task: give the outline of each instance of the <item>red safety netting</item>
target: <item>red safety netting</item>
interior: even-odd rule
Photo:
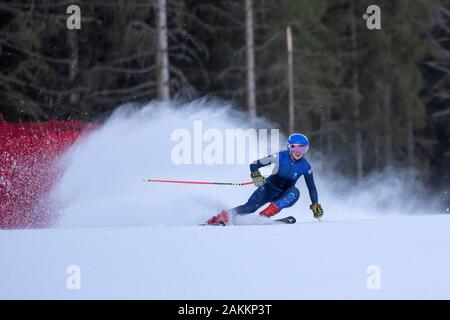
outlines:
[[[51,188],[58,179],[61,173],[54,161],[79,137],[82,130],[86,128],[86,124],[77,120],[65,121],[59,121],[16,123],[4,122],[0,115],[0,229],[29,228],[39,228],[51,226],[57,214],[56,206],[46,199]]]

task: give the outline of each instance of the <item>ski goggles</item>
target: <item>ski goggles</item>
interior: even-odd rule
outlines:
[[[303,154],[304,154],[308,151],[309,147],[309,145],[293,144],[292,145],[291,143],[290,148],[291,151],[300,152]]]

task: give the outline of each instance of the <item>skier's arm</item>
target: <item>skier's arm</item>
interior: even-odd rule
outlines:
[[[316,187],[314,182],[313,173],[311,172],[309,172],[304,175],[304,176],[306,184],[308,188],[309,193],[312,204],[317,203],[318,203],[318,196]]]
[[[316,189],[315,185],[312,171],[310,169],[307,174],[304,175],[305,181],[307,185],[309,191],[310,197],[312,203],[310,207],[310,208],[313,212],[314,217],[320,220],[322,217],[324,213],[322,208],[318,201],[317,189]]]
[[[270,164],[271,164],[274,159],[274,155],[271,155],[258,160],[257,160],[250,164],[251,177],[252,177],[254,185],[258,187],[262,187],[265,183],[265,177],[261,175],[260,171],[259,173],[259,168],[266,166]]]
[[[270,155],[268,156],[255,161],[250,164],[250,172],[252,172],[252,173],[256,171],[260,168],[271,164],[274,159],[274,155]]]

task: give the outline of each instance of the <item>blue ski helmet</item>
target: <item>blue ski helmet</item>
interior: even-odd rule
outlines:
[[[305,135],[297,133],[296,133],[289,135],[287,146],[288,150],[291,150],[291,145],[300,145],[301,150],[302,148],[302,153],[304,154],[308,151],[309,147],[309,141],[307,137]]]

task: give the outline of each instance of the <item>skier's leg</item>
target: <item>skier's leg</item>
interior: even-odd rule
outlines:
[[[300,193],[298,189],[294,187],[292,187],[286,191],[280,196],[275,199],[268,207],[263,210],[260,214],[267,217],[270,217],[278,213],[283,209],[289,207],[290,207],[295,204],[298,199],[299,199]]]
[[[249,214],[255,212],[259,208],[276,197],[277,193],[273,190],[266,186],[262,186],[256,190],[250,197],[246,203],[237,207],[230,209],[229,211],[234,214],[242,215]]]
[[[293,206],[297,201],[299,199],[300,193],[298,189],[294,187],[293,187],[289,189],[279,197],[280,198],[275,199],[274,203],[279,209],[280,210]]]
[[[253,193],[245,204],[228,210],[224,210],[217,215],[209,219],[205,224],[219,224],[228,225],[232,216],[237,215],[242,215],[249,214],[255,212],[259,208],[268,202],[274,200],[278,196],[279,192],[273,190],[265,185],[260,187]]]

